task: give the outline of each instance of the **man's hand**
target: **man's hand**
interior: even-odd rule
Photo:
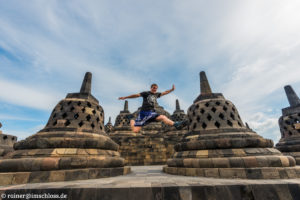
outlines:
[[[173,83],[172,88],[173,89],[167,90],[166,91],[161,93],[161,96],[168,94],[173,91],[175,90],[175,85]]]
[[[173,83],[172,88],[171,90],[174,91],[175,89],[175,85]]]

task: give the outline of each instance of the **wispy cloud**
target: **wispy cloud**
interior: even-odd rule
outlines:
[[[300,87],[299,73],[300,33],[300,3],[295,0],[284,2],[278,0],[272,1],[243,1],[233,0],[229,2],[211,2],[194,0],[187,2],[180,1],[162,2],[118,1],[120,2],[102,1],[78,1],[66,2],[58,1],[4,2],[0,3],[0,68],[3,73],[0,77],[0,101],[31,108],[44,110],[49,112],[66,93],[78,91],[85,71],[93,72],[93,93],[105,110],[105,115],[115,117],[123,107],[123,102],[116,99],[119,97],[147,90],[152,82],[157,82],[161,90],[168,89],[173,83],[177,86],[175,92],[158,100],[171,114],[174,110],[176,97],[180,100],[181,106],[186,110],[199,93],[199,71],[206,70],[214,92],[223,92],[225,96],[236,104],[243,119],[261,134],[276,139],[280,132],[275,121],[279,116],[281,107],[287,106],[282,86],[292,83],[296,90]],[[141,100],[130,100],[129,104],[132,111],[138,107]],[[257,120],[258,112],[263,116]]]

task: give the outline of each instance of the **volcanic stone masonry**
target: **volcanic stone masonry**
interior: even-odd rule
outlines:
[[[290,85],[288,85],[284,87],[290,106],[282,109],[282,115],[279,119],[279,125],[281,134],[281,138],[279,142],[276,144],[276,148],[281,151],[285,155],[289,155],[294,157],[297,165],[300,165],[300,100],[299,98]]]
[[[300,168],[294,167],[296,163],[294,158],[290,156],[285,156],[279,151],[273,147],[273,141],[262,137],[244,125],[235,106],[229,101],[225,99],[221,93],[212,93],[208,81],[204,72],[200,72],[200,81],[201,93],[188,110],[189,132],[185,135],[180,143],[175,146],[175,152],[172,158],[167,160],[167,166],[163,167],[164,172],[171,174],[194,176],[225,178],[263,179],[295,178],[300,177]]]
[[[161,122],[153,122],[143,127],[140,133],[134,133],[131,129],[129,120],[127,116],[131,114],[128,109],[128,103],[129,102],[125,101],[124,108],[116,118],[112,133],[111,132],[110,136],[113,140],[120,145],[119,151],[126,161],[126,164],[131,165],[150,165],[165,164],[167,160],[174,152],[174,145],[179,142],[185,130],[179,131],[172,129],[165,125]],[[184,118],[184,112],[178,107],[179,110],[176,110],[172,116],[166,111],[155,101],[155,109],[157,113],[162,114],[168,116],[166,117]],[[139,107],[138,111],[134,112],[133,114],[136,118],[140,109]]]
[[[109,117],[109,121],[108,122],[105,126],[105,132],[108,134],[110,134],[112,131],[113,126],[111,122],[111,117]]]
[[[4,135],[0,129],[0,159],[4,157],[3,156],[10,152],[12,152],[14,150],[13,147],[14,143],[17,141],[17,137],[15,136],[5,134]],[[0,127],[1,129],[2,125],[0,122]]]
[[[14,147],[15,151],[8,154],[0,161],[0,185],[18,184],[38,182],[68,181],[71,180],[90,179],[114,176],[126,174],[130,172],[130,167],[124,167],[124,160],[117,151],[119,146],[108,137],[104,130],[104,112],[97,99],[91,93],[91,84],[92,74],[87,71],[79,93],[69,93],[66,97],[57,104],[52,113],[46,126],[37,133],[15,144]]]

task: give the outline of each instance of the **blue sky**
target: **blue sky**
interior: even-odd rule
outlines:
[[[119,97],[140,92],[148,89],[152,82],[158,83],[159,90],[163,91],[175,84],[176,89],[173,93],[162,98],[158,101],[171,114],[174,110],[176,97],[180,100],[181,107],[186,111],[199,93],[199,72],[205,70],[214,92],[221,92],[236,105],[244,122],[248,122],[250,126],[262,136],[278,141],[280,134],[277,121],[281,113],[281,108],[289,106],[283,89],[284,85],[291,84],[299,96],[300,90],[300,12],[300,1],[256,0],[203,1],[199,0],[183,1],[139,1],[135,0],[113,1],[32,1],[0,1],[0,103],[0,120],[3,125],[2,132],[15,135],[23,139],[41,129],[46,123],[54,106],[70,92],[79,91],[84,74],[87,70],[93,73],[92,93],[99,101],[105,112],[105,124],[111,115],[113,121],[123,107],[123,102],[116,99]],[[128,101],[130,111],[135,111],[141,103],[141,99],[133,99]]]

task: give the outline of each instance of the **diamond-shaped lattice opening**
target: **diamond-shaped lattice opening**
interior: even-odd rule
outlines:
[[[207,119],[210,121],[212,118],[212,116],[208,114]]]
[[[77,104],[79,107],[81,104],[80,100]]]
[[[212,107],[211,111],[215,113],[216,112],[216,108],[214,107]]]
[[[207,127],[206,123],[203,122],[201,126],[202,126],[203,130],[204,129]]]
[[[67,117],[67,113],[63,113],[62,117],[65,118]]]
[[[208,101],[206,104],[205,102],[205,106],[208,107],[209,105]]]
[[[285,123],[289,125],[290,125],[290,121],[288,120],[286,120]]]
[[[100,107],[99,106],[95,107],[98,109],[96,110],[100,110]]]
[[[75,120],[76,119],[80,116],[79,115],[77,112],[74,116]]]
[[[206,111],[203,109],[201,109],[200,112],[202,114]]]
[[[55,126],[57,124],[57,120],[56,119],[52,125]]]
[[[227,111],[228,108],[225,106],[223,106],[223,110],[226,111]]]
[[[3,136],[3,138],[5,141],[8,137],[9,136]]]
[[[196,107],[197,110],[199,108],[199,104],[197,104]]]
[[[70,110],[71,111],[73,111],[75,109],[73,105]]]
[[[68,119],[65,123],[65,126],[67,126],[71,124],[69,120]]]
[[[96,120],[98,123],[100,121],[99,117],[97,117]]]
[[[189,123],[191,124],[193,120],[191,119],[189,119]]]
[[[216,105],[220,105],[221,104],[218,100],[216,103]]]
[[[242,125],[238,120],[238,124],[241,128],[242,126]]]
[[[71,101],[68,101],[67,105],[70,105],[71,103]]]
[[[220,120],[221,119],[224,120],[224,116],[221,112],[219,115]]]
[[[196,114],[194,110],[192,114],[194,117]]]
[[[94,129],[95,126],[92,122],[91,127]]]
[[[63,106],[61,106],[60,111],[64,110],[63,109]]]
[[[233,125],[231,121],[229,120],[227,120],[227,124],[232,127]]]
[[[102,128],[104,127],[100,126],[100,130],[104,129]]]
[[[240,115],[238,115],[238,117],[241,121]]]
[[[83,114],[86,110],[84,107],[82,110]]]
[[[101,111],[100,114],[101,118],[103,115],[103,113]]]
[[[94,109],[92,112],[95,116],[96,112]]]
[[[79,127],[82,127],[84,124],[82,120],[79,124],[78,122]]]
[[[87,102],[87,106],[90,107],[92,106],[90,102]]]
[[[234,117],[233,113],[230,113],[230,117],[234,120],[235,120],[235,115]]]
[[[236,112],[236,110],[233,106],[232,108],[232,111],[235,112]]]
[[[229,102],[227,101],[225,101],[225,104],[229,105]]]
[[[56,116],[56,112],[53,116],[54,119]]]
[[[197,121],[200,122],[200,118],[201,117],[197,116]]]
[[[86,118],[87,121],[90,121],[91,117],[90,115],[87,115]]]
[[[194,129],[198,126],[197,125],[195,122],[193,125],[193,129]]]
[[[291,137],[292,133],[290,130],[288,133]]]
[[[219,128],[221,124],[217,121],[216,120],[215,125],[218,129]]]

